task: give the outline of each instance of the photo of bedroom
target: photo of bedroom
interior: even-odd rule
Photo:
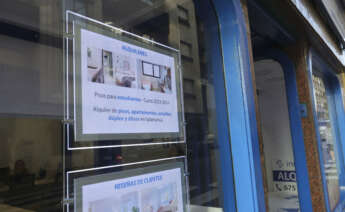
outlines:
[[[135,59],[132,58],[128,56],[117,54],[115,55],[114,56],[114,61],[115,75],[116,85],[123,87],[136,88],[136,72]]]
[[[171,93],[172,91],[172,85],[171,68],[169,67],[151,63],[146,61],[138,60],[138,80],[139,88],[145,90],[154,91],[162,93]]]

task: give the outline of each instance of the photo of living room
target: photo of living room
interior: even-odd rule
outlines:
[[[171,68],[169,67],[151,63],[146,61],[138,60],[138,76],[139,88],[145,90],[154,91],[164,93],[171,93],[172,91],[172,87]]]

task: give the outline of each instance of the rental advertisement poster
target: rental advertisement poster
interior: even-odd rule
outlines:
[[[274,191],[278,193],[286,193],[298,195],[297,186],[296,174],[295,165],[293,159],[273,159],[272,164],[272,173],[273,179]]]
[[[172,169],[145,174],[119,179],[88,184],[81,186],[81,199],[80,203],[82,207],[77,205],[77,211],[80,212],[159,212],[184,212],[181,176],[181,169],[179,168]]]
[[[81,87],[79,93],[81,96],[81,101],[80,130],[82,135],[121,134],[156,133],[179,133],[179,126],[178,107],[176,79],[175,61],[174,57],[164,54],[97,33],[83,29],[81,29],[81,44],[80,48],[81,68]]]

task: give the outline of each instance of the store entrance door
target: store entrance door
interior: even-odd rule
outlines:
[[[299,211],[299,204],[297,184],[291,132],[287,95],[283,70],[281,65],[275,61],[270,59],[266,59],[255,62],[255,72],[260,122],[264,157],[266,161],[261,165],[265,166],[265,174],[268,191],[267,195],[269,211],[275,211],[286,210]]]

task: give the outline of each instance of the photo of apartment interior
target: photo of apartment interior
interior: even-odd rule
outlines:
[[[139,80],[139,87],[144,90],[148,90],[153,91],[164,93],[171,93],[172,91],[172,86],[171,69],[172,68],[160,65],[159,65],[144,61],[139,61],[138,75],[140,79]]]
[[[88,81],[92,82],[103,83],[104,83],[104,73],[102,65],[103,62],[102,57],[102,50],[98,48],[94,47],[88,47],[87,50],[87,63]]]
[[[88,210],[86,211],[91,212],[100,212],[98,211],[107,212],[139,212],[140,210],[138,204],[139,199],[138,194],[138,192],[131,192],[123,195],[115,196],[114,196],[107,198],[89,202]]]
[[[110,51],[98,48],[92,47],[87,48],[87,55],[88,77],[88,81],[93,82],[131,88],[136,88],[135,63],[134,59],[128,56],[114,53]]]
[[[116,85],[123,87],[131,88],[135,88],[137,87],[135,65],[135,59],[129,56],[117,54],[114,55],[115,80]]]
[[[158,187],[151,188],[147,189],[142,192],[142,206],[143,212],[175,212],[179,211],[178,204],[177,188],[176,183],[172,183]]]

